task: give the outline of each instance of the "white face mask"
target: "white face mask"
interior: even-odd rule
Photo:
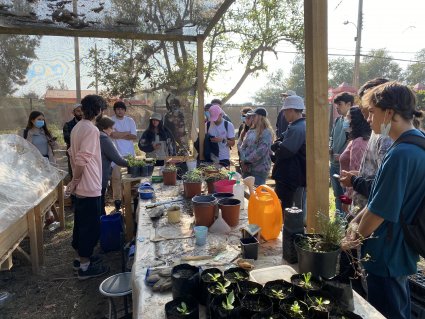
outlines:
[[[380,127],[380,134],[385,137],[388,136],[391,128],[391,121],[387,124],[385,124],[385,121],[388,113],[388,109],[385,113],[383,122]]]

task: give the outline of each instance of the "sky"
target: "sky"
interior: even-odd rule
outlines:
[[[414,54],[425,47],[425,0],[405,0],[401,2],[396,0],[363,0],[363,21],[361,53],[366,54],[373,49],[387,48],[393,58],[405,60],[414,60]],[[60,80],[64,80],[70,89],[75,89],[75,82],[73,38],[44,37],[37,52],[39,59],[31,64],[27,76],[29,83],[18,91],[17,96],[32,90],[43,95],[47,84],[55,84]],[[345,55],[347,59],[352,59],[355,51],[355,42],[358,7],[358,0],[328,0],[328,48],[329,58]],[[220,92],[233,86],[240,76],[244,67],[231,59],[237,54],[229,54],[229,72],[222,74],[209,84],[215,92]],[[278,59],[272,54],[267,55],[270,73],[280,68],[284,70],[285,76],[289,73],[295,50],[291,45],[283,43],[278,46]],[[250,102],[257,89],[266,84],[268,75],[263,74],[255,78],[248,78],[238,92],[229,102],[234,103]],[[92,80],[82,65],[82,89],[86,89],[88,85]],[[85,50],[93,40],[85,38],[80,38],[81,56],[85,54]],[[397,61],[404,69],[409,62]],[[344,25],[344,21],[349,21],[348,25]],[[206,102],[211,97],[207,95]]]

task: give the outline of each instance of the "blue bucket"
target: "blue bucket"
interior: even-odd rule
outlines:
[[[123,232],[123,226],[122,217],[120,213],[114,213],[116,214],[104,215],[100,217],[101,229],[100,243],[101,247],[104,252],[115,251],[119,251],[121,248],[121,232]]]
[[[154,195],[154,189],[149,183],[145,183],[141,185],[140,185],[138,189],[140,199],[145,199],[143,200],[152,199]]]

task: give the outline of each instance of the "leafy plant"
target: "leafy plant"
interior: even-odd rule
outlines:
[[[235,277],[236,281],[241,281],[245,280],[245,277],[240,274],[239,272],[235,272],[234,275],[234,279]]]
[[[182,178],[185,181],[183,182],[196,183],[202,182],[203,178],[202,173],[202,171],[198,169],[194,169],[185,173]]]
[[[205,181],[208,182],[215,182],[220,180],[224,180],[228,178],[228,176],[225,172],[221,171],[220,171],[216,173],[211,173],[206,175],[205,177]]]
[[[177,171],[177,169],[176,165],[172,164],[168,164],[163,168],[163,172],[173,172]]]
[[[313,301],[312,299],[313,304],[312,307],[317,310],[320,311],[327,311],[327,309],[326,305],[329,305],[331,300],[325,299],[322,297],[314,297]]]
[[[298,301],[294,301],[294,302],[290,307],[290,312],[294,315],[302,316],[303,314],[303,312],[299,304],[298,305]]]
[[[282,289],[278,290],[272,289],[271,291],[273,296],[276,298],[281,300],[285,298],[285,294],[284,294]]]
[[[257,294],[258,292],[258,288],[254,288],[249,290],[249,294]]]
[[[219,273],[213,273],[215,274],[208,273],[208,276],[210,276],[211,281],[216,282],[218,282],[219,279],[222,275]]]
[[[124,158],[127,160],[129,167],[142,167],[146,165],[145,161],[143,160],[139,160],[132,156],[133,155],[129,155]]]
[[[303,287],[307,289],[311,289],[313,288],[311,283],[311,279],[312,275],[311,272],[306,273],[302,274],[303,278],[303,279],[300,283]]]
[[[222,302],[222,307],[227,310],[231,310],[234,309],[233,302],[234,304],[235,299],[233,291],[232,291],[226,296],[226,300]]]
[[[213,288],[213,291],[215,287],[215,291],[216,290],[222,294],[226,294],[227,292],[227,287],[229,287],[231,283],[231,282],[226,280],[224,283],[220,282],[216,282],[216,284]],[[211,289],[210,292],[212,292]]]
[[[189,314],[189,310],[185,302],[182,302],[181,305],[181,307],[177,307],[177,311],[181,314],[183,315],[187,315]]]

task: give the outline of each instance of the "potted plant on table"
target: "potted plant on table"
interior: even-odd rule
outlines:
[[[319,319],[328,319],[332,306],[330,299],[330,298],[323,296],[317,295],[309,296],[309,294],[306,298],[306,303],[312,316],[313,317]]]
[[[300,273],[306,273],[311,272],[313,276],[326,278],[328,279],[335,276],[337,263],[340,252],[341,242],[345,236],[345,232],[347,221],[343,218],[336,214],[333,219],[320,213],[317,214],[320,231],[319,233],[299,235],[295,238],[294,242],[297,253]]]
[[[213,301],[211,307],[211,318],[214,319],[226,318],[231,319],[240,319],[240,302],[235,296],[233,290],[229,294],[216,296]]]
[[[229,294],[233,289],[232,283],[226,280],[221,280],[223,281],[212,282],[212,283],[208,285],[207,290],[206,306],[207,306],[209,312],[211,312],[212,302],[217,296]]]
[[[272,300],[273,304],[273,308],[275,312],[279,310],[279,305],[281,301],[282,300],[292,296],[292,285],[288,282],[285,281],[281,279],[277,279],[279,280],[275,280],[267,282],[264,287],[262,293],[267,296]]]
[[[137,159],[134,157],[130,155],[129,155],[124,158],[126,159],[128,163],[128,167],[127,170],[128,174],[131,174],[131,177],[141,177],[142,175],[142,170],[145,165],[145,161],[143,160]]]
[[[199,308],[198,304],[194,298],[188,297],[178,298],[166,303],[165,307],[166,317],[168,319],[199,319]]]
[[[198,169],[193,169],[193,170],[186,172],[183,176],[184,196],[187,198],[191,198],[199,194],[201,194],[202,190],[202,183],[203,179],[202,172]]]
[[[309,273],[297,274],[293,275],[291,278],[291,282],[293,286],[293,291],[295,296],[302,299],[309,293],[313,292],[317,292],[323,287],[323,283],[319,278],[313,277],[311,272],[307,272]]]
[[[288,299],[282,300],[280,307],[281,311],[284,313],[285,317],[289,318],[300,319],[304,319],[309,318],[307,305],[303,302],[294,298],[290,298]]]
[[[201,283],[200,281],[201,292],[200,303],[204,305],[206,304],[208,291],[208,287],[211,283],[215,283],[224,281],[224,278],[221,270],[217,268],[209,268],[204,270],[201,274]]]
[[[214,172],[207,174],[204,173],[204,177],[207,184],[208,193],[212,194],[213,193],[215,192],[214,187],[214,183],[221,180],[225,180],[228,179],[228,175],[225,172],[216,170],[218,171]]]
[[[176,185],[177,179],[177,169],[176,165],[172,164],[167,164],[163,169],[162,173],[163,177],[163,184],[172,186]]]
[[[256,314],[261,314],[265,316],[273,314],[273,303],[270,298],[262,294],[248,294],[241,299],[242,313],[244,317],[251,317]]]

